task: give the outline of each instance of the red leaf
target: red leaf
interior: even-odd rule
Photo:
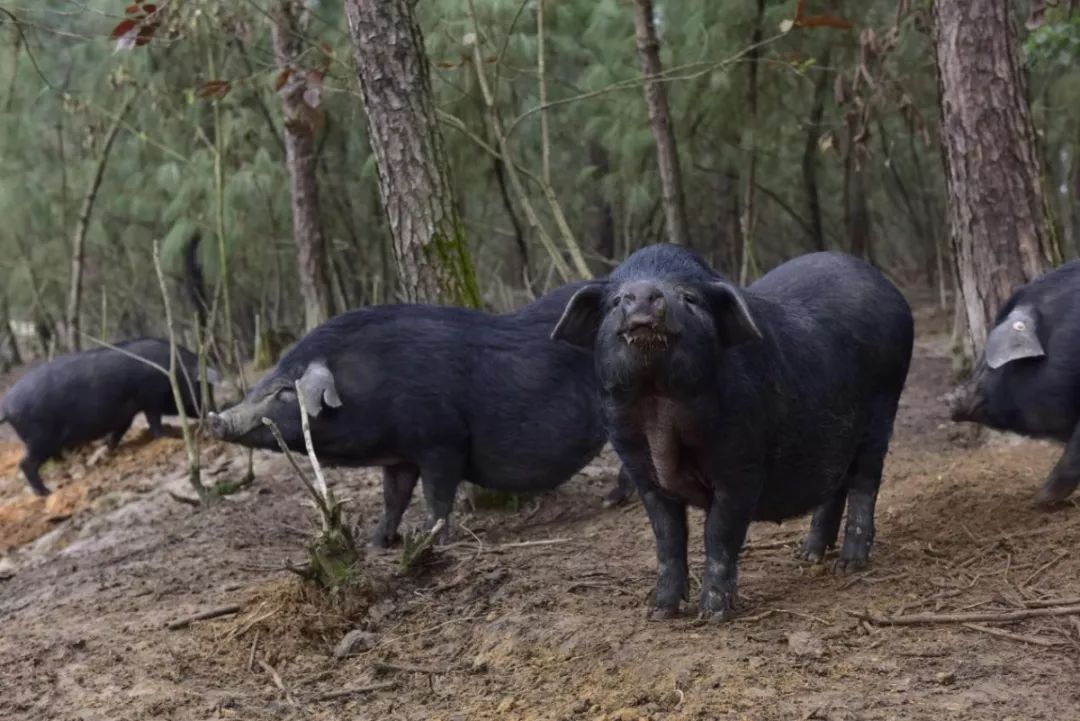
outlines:
[[[136,27],[137,23],[135,20],[129,19],[125,19],[118,24],[112,31],[110,37],[115,40],[116,40],[126,35]]]
[[[286,83],[294,71],[290,68],[286,68],[277,74],[274,81],[274,88],[275,92],[280,91],[281,89]]]
[[[795,22],[795,25],[801,27],[827,27],[841,29],[849,29],[854,28],[854,24],[846,19],[832,15],[818,15],[807,17],[798,17]]]
[[[143,46],[149,43],[152,39],[156,31],[160,25],[160,23],[150,23],[143,25],[138,34],[138,36],[135,42],[136,46]]]
[[[334,56],[335,54],[334,48],[327,42],[322,42],[319,46],[321,51],[326,55],[330,56]]]
[[[225,97],[231,89],[231,82],[222,80],[209,80],[198,90],[197,94],[199,97],[221,99]]]
[[[157,5],[148,3],[143,6],[145,12],[149,14],[157,11]]]
[[[125,9],[125,14],[131,15],[135,14],[139,12],[141,8],[138,4],[134,4],[129,6]]]

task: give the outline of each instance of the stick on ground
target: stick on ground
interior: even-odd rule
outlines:
[[[368,685],[344,689],[328,693],[312,698],[312,702],[322,702],[335,700],[355,695],[393,688],[396,686],[396,682],[390,682],[376,683]]]
[[[932,613],[914,614],[903,616],[884,616],[868,612],[854,614],[875,625],[887,626],[948,624],[981,623],[985,622],[998,623],[1022,620],[1031,618],[1076,615],[1080,614],[1080,605],[1039,608],[1031,608],[1005,612],[982,612],[939,614]]]
[[[1064,645],[1064,641],[1049,638],[1019,634],[996,628],[984,626],[973,623],[964,623],[963,626],[967,628],[1010,640],[1046,647],[1052,647]]]
[[[190,625],[194,622],[212,619],[228,615],[235,614],[242,610],[242,605],[236,604],[224,606],[203,611],[190,616],[172,621],[167,624],[168,630],[176,630],[184,628]]]

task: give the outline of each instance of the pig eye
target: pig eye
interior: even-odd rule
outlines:
[[[700,299],[696,296],[692,294],[688,293],[681,293],[681,297],[682,301],[688,305],[693,306],[700,306]]]

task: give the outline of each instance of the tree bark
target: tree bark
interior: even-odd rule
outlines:
[[[319,203],[315,133],[316,129],[311,121],[311,112],[305,103],[305,92],[308,88],[308,75],[297,63],[304,49],[304,35],[311,16],[302,5],[294,0],[281,0],[273,14],[272,37],[278,71],[290,73],[280,91],[285,115],[284,134],[287,166],[289,170],[294,241],[296,245],[300,285],[304,306],[305,328],[308,332],[326,320],[330,311],[329,289],[326,274],[326,250]]]
[[[85,254],[85,243],[91,215],[113,145],[124,118],[131,107],[135,96],[130,96],[121,109],[114,117],[109,127],[97,161],[95,171],[82,203],[73,238],[72,247],[70,279],[65,321],[67,334],[66,344],[70,351],[77,351],[81,349],[80,312]]]
[[[587,220],[588,244],[593,254],[597,259],[594,263],[594,268],[598,274],[606,275],[610,268],[607,262],[615,258],[615,223],[613,206],[604,189],[604,183],[610,172],[610,160],[606,150],[599,142],[591,141],[588,146],[589,161],[595,170],[589,181]]]
[[[657,148],[659,172],[668,239],[672,243],[689,246],[690,242],[678,152],[665,85],[658,79],[662,71],[662,67],[659,55],[659,43],[655,31],[652,0],[634,0],[634,15],[637,49],[643,72],[646,77],[644,86],[650,124]]]
[[[1040,163],[1017,45],[1017,33],[1008,0],[940,0],[934,3],[934,39],[942,114],[942,148],[946,177],[950,233],[973,353],[981,353],[992,317],[1017,286],[1039,276],[1047,267],[1047,244],[1049,236],[1040,185]]]
[[[429,70],[421,31],[413,12],[415,3],[409,0],[344,0],[363,101],[367,112],[370,143],[376,159],[380,193],[391,230],[401,290],[409,301],[439,302],[474,307],[481,305],[475,272],[449,178],[449,165],[438,124],[432,95]]]
[[[802,173],[807,206],[807,216],[811,231],[811,247],[818,252],[826,249],[826,245],[817,173],[818,144],[821,133],[825,103],[829,88],[829,74],[826,70],[830,62],[831,45],[825,51],[819,63],[818,77],[815,82],[813,100],[802,159]]]
[[[764,27],[765,0],[757,0],[751,50],[747,53],[748,71],[747,98],[750,120],[743,134],[743,143],[748,156],[747,168],[745,175],[745,187],[740,224],[742,247],[740,256],[739,283],[746,285],[757,271],[755,248],[755,234],[757,170],[757,147],[756,128],[758,113],[758,69],[760,53],[758,47],[764,38]]]

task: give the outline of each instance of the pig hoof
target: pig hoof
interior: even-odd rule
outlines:
[[[1076,483],[1061,484],[1051,481],[1040,488],[1035,497],[1036,504],[1044,508],[1051,508],[1065,501],[1072,493],[1075,489]]]
[[[710,589],[702,592],[700,618],[714,622],[722,622],[730,619],[735,614],[735,595],[733,591],[722,589]]]
[[[620,488],[615,488],[606,495],[602,502],[602,509],[608,509],[613,508],[621,505],[628,501],[631,494]]]
[[[815,543],[808,539],[799,550],[795,554],[797,559],[811,565],[815,565],[821,563],[825,556],[825,545]]]
[[[848,558],[840,557],[837,561],[834,567],[834,573],[838,575],[845,575],[865,570],[869,565],[869,558]]]
[[[664,621],[676,618],[679,614],[679,610],[677,606],[675,607],[656,607],[649,609],[646,616],[647,620],[656,621]]]
[[[399,533],[391,536],[387,536],[383,534],[375,534],[372,539],[373,546],[382,549],[389,549],[401,543],[402,538]]]

